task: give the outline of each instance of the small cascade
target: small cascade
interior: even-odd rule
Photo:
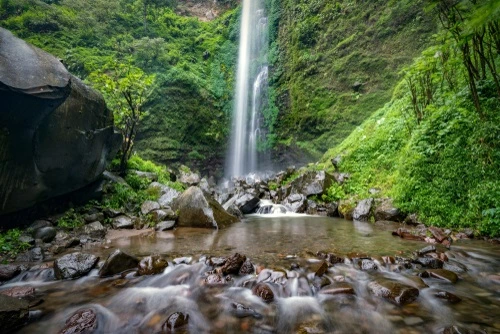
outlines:
[[[267,135],[264,126],[262,111],[266,104],[267,98],[267,86],[268,70],[266,53],[268,44],[267,21],[262,0],[243,0],[237,76],[230,147],[226,161],[226,178],[238,177],[251,172],[259,171],[258,144]]]

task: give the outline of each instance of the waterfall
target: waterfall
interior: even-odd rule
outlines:
[[[266,52],[268,42],[267,33],[267,19],[264,12],[262,0],[243,0],[237,75],[230,146],[226,160],[226,177],[241,176],[250,172],[255,172],[259,169],[258,156],[258,142],[264,135],[262,109],[265,105],[268,71]]]

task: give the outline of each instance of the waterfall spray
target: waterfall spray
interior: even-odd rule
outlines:
[[[262,0],[243,0],[241,23],[237,78],[230,147],[226,161],[226,176],[230,177],[243,175],[249,172],[256,172],[259,167],[257,149],[259,139],[263,135],[262,122],[262,113],[263,101],[267,87],[268,68],[265,53],[267,45],[267,19],[264,13]]]

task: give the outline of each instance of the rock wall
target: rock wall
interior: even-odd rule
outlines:
[[[0,215],[17,211],[31,206],[41,201],[79,189],[96,180],[102,173],[108,161],[115,155],[121,140],[120,135],[114,132],[112,111],[108,110],[102,96],[82,83],[79,79],[71,75],[60,61],[51,55],[15,37],[7,30],[0,27]]]

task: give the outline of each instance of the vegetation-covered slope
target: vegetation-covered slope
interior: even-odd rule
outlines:
[[[500,236],[500,106],[500,87],[496,67],[500,65],[500,36],[499,23],[500,5],[494,1],[478,1],[475,6],[466,1],[457,3],[456,11],[461,15],[451,16],[445,13],[443,30],[434,41],[436,46],[428,48],[414,63],[403,72],[404,79],[395,89],[392,100],[351,133],[349,137],[338,146],[329,150],[322,159],[320,167],[333,168],[329,160],[338,155],[343,156],[339,171],[352,173],[350,180],[341,187],[337,186],[330,189],[329,200],[365,198],[373,195],[368,193],[371,188],[379,188],[381,192],[374,196],[393,196],[398,206],[408,212],[415,212],[423,222],[444,227],[471,227],[484,234]],[[437,15],[444,15],[439,5],[432,11]]]
[[[269,2],[271,36],[270,61],[272,65],[270,104],[276,107],[269,111],[270,119],[277,118],[275,125],[275,137],[271,138],[283,147],[296,144],[314,157],[318,157],[328,149],[338,144],[371,114],[390,100],[392,90],[399,78],[398,73],[402,66],[411,62],[428,44],[429,38],[436,28],[435,19],[424,11],[425,1],[396,0],[382,1],[276,0]]]
[[[94,71],[105,71],[113,67],[114,63],[129,64],[155,76],[154,91],[144,106],[148,113],[140,125],[135,147],[144,157],[160,162],[169,163],[181,161],[196,166],[204,165],[207,160],[218,161],[224,156],[231,109],[233,73],[236,56],[237,15],[233,9],[236,1],[219,1],[219,17],[209,22],[203,22],[195,17],[186,17],[176,14],[177,1],[129,0],[96,0],[90,1],[68,0],[2,0],[0,8],[0,25],[12,31],[20,37],[60,58],[71,72],[85,80]],[[188,11],[190,5],[198,5],[192,1],[182,3],[182,11]],[[208,7],[213,6],[213,1],[204,1]]]

